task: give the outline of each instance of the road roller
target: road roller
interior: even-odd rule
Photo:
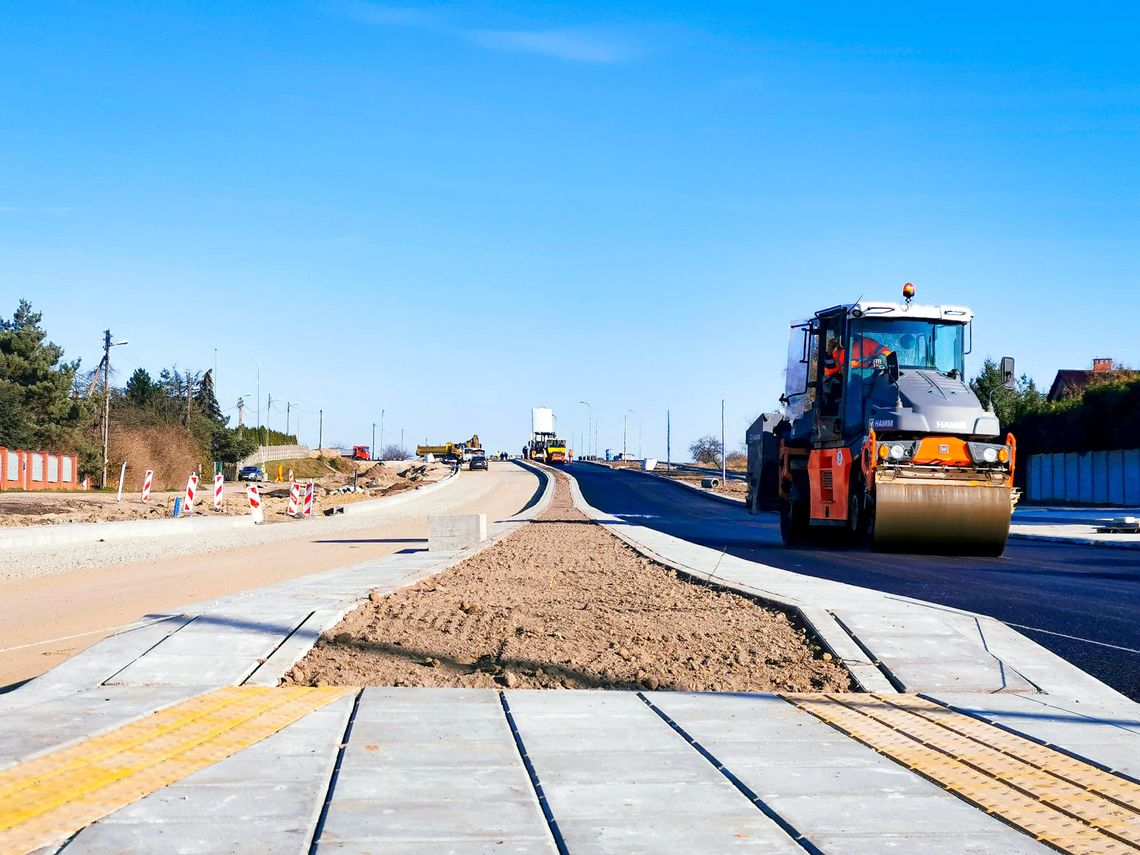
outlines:
[[[748,507],[751,514],[778,508],[783,543],[794,546],[820,540],[856,543],[882,550],[998,555],[1004,551],[1017,494],[1013,486],[1016,446],[1012,433],[1003,437],[991,400],[981,403],[966,381],[964,361],[972,346],[972,312],[966,307],[916,304],[914,285],[905,284],[902,303],[864,301],[832,307],[791,325],[782,412],[763,414],[748,430]],[[1003,384],[1013,387],[1014,361],[1008,356],[1001,361]]]

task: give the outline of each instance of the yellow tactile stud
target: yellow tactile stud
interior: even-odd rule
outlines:
[[[981,721],[913,696],[786,694],[785,699],[827,723],[1049,845],[1067,852],[1140,852],[1140,787],[1125,779]]]
[[[354,690],[346,688],[303,688],[228,687],[200,695],[110,732],[0,771],[0,853],[28,852],[65,837],[113,811],[255,743],[313,711]]]

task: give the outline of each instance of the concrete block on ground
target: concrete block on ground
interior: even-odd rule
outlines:
[[[479,546],[487,537],[486,514],[430,516],[428,520],[428,551],[450,551]]]

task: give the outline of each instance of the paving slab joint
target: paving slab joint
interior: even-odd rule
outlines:
[[[515,744],[525,768],[559,855],[568,855],[569,851],[546,797],[543,787],[527,751],[504,692],[500,691],[498,695],[509,728]]]
[[[787,820],[768,805],[750,788],[707,749],[666,713],[658,707],[642,692],[637,692],[637,697],[706,760],[761,812],[771,820],[800,847],[813,855],[822,855],[822,851]]]
[[[363,687],[356,692],[353,705],[346,724],[345,730],[339,745],[338,752],[313,833],[308,850],[309,855],[316,855],[332,802],[346,750],[348,746],[364,690]]]

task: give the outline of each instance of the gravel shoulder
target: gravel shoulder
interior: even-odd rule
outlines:
[[[285,678],[286,684],[335,685],[542,688],[669,689],[696,691],[851,691],[851,677],[782,612],[766,608],[745,597],[695,584],[643,557],[573,507],[565,476],[560,475],[552,504],[543,514],[504,540],[457,565],[414,586],[370,599],[324,635],[313,649]]]

